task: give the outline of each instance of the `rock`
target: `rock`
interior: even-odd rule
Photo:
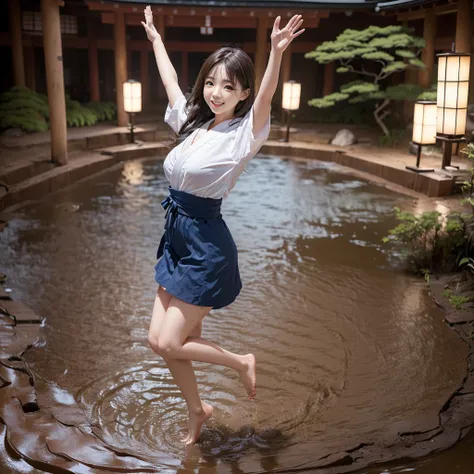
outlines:
[[[355,136],[352,131],[345,129],[341,129],[343,130],[338,131],[336,135],[332,140],[330,143],[333,145],[340,146],[348,146],[356,143],[357,141]]]
[[[12,128],[5,130],[2,134],[2,136],[9,137],[20,137],[24,135],[26,133],[20,128]]]

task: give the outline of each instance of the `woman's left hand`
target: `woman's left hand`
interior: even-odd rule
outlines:
[[[283,29],[279,30],[281,18],[279,15],[275,20],[271,36],[271,40],[272,50],[283,53],[295,37],[296,38],[306,30],[304,29],[298,31],[302,24],[303,20],[301,15],[294,15]]]

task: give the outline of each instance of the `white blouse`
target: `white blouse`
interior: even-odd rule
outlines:
[[[263,128],[257,136],[253,136],[253,106],[242,119],[234,119],[230,126],[231,120],[226,120],[209,131],[208,128],[213,119],[207,122],[198,129],[194,130],[183,142],[170,151],[164,162],[164,171],[171,187],[198,196],[218,199],[226,197],[234,186],[246,163],[255,156],[269,135],[270,131],[270,114]],[[177,134],[187,117],[185,95],[176,100],[173,108],[168,104],[164,119]],[[192,143],[198,132],[200,136]]]

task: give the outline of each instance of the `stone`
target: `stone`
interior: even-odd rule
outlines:
[[[26,133],[20,128],[12,128],[5,130],[2,134],[2,136],[7,137],[20,137],[24,135]]]
[[[354,133],[347,129],[341,129],[343,130],[338,131],[335,137],[331,140],[330,144],[337,146],[348,146],[356,143],[357,141],[356,137],[355,137]]]
[[[0,286],[0,299],[11,299],[10,294],[2,287],[4,286]]]
[[[42,323],[43,319],[39,316],[34,313],[34,311],[22,303],[21,302],[6,300],[0,300],[0,311],[8,316],[14,320],[15,324],[38,324]]]

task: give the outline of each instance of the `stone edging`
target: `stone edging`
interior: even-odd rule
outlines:
[[[342,148],[319,144],[310,144],[302,142],[286,143],[269,140],[262,147],[261,152],[286,157],[300,157],[332,162],[366,173],[431,197],[450,196],[453,188],[453,179],[447,176],[419,173],[381,163],[370,161]],[[149,156],[162,157],[166,155],[166,147],[160,143],[152,142],[146,142],[138,145],[120,145],[96,150],[97,153],[91,152],[84,158],[77,159],[66,165],[57,167],[33,177],[17,185],[11,186],[7,194],[0,199],[0,211],[26,200],[41,198],[45,194],[55,191],[105,169],[119,161]],[[100,143],[100,137],[94,137],[85,140],[88,145]],[[116,145],[116,135],[108,136]],[[142,133],[155,134],[151,131]]]

